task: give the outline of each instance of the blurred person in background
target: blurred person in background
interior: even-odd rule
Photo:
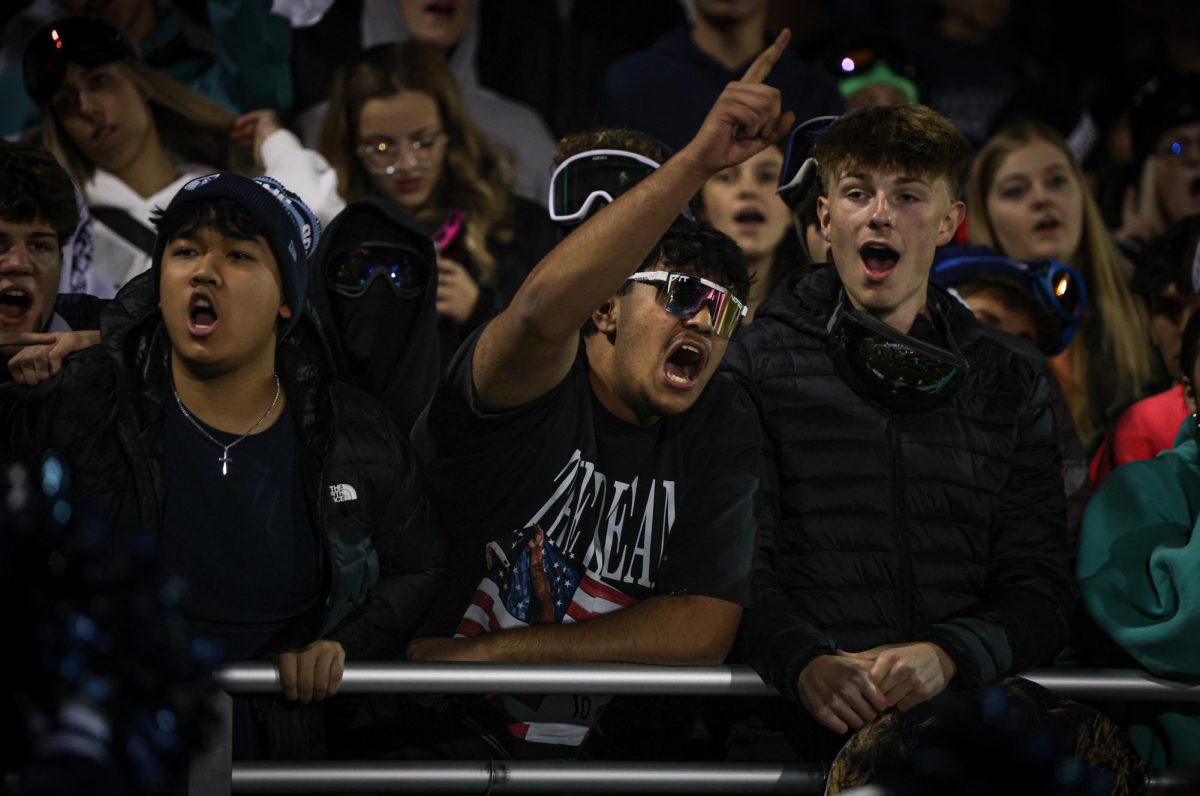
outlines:
[[[752,280],[746,322],[751,322],[755,311],[764,298],[800,263],[790,209],[776,193],[785,154],[779,144],[774,144],[742,163],[723,170],[708,180],[697,196],[698,217],[728,235],[742,248]]]
[[[293,60],[300,113],[294,122],[305,141],[317,141],[334,91],[329,76],[365,51],[387,43],[417,42],[426,44],[444,58],[457,88],[465,112],[483,132],[489,146],[500,147],[512,153],[513,192],[527,200],[544,206],[554,139],[542,118],[531,108],[482,86],[476,59],[480,21],[476,0],[445,0],[435,3],[424,0],[361,0],[357,2],[341,2],[330,8],[316,24],[294,29],[296,55]],[[542,48],[540,41],[523,42],[523,50]],[[504,3],[504,13],[508,13],[510,4]]]
[[[494,148],[465,110],[460,91],[442,56],[426,44],[408,42],[375,46],[344,64],[335,79],[322,134],[321,150],[335,167],[341,192],[349,201],[375,195],[391,200],[417,218],[438,249],[438,312],[441,317],[442,359],[447,362],[468,335],[506,306],[527,273],[557,240],[541,206],[512,194],[512,176],[501,150]]]
[[[1135,252],[1166,233],[1169,227],[1188,216],[1200,214],[1200,74],[1171,74],[1152,79],[1135,94],[1129,116],[1133,153],[1133,172],[1138,182],[1127,191],[1122,225],[1115,235],[1128,248]]]
[[[1090,299],[1080,331],[1067,351],[1051,360],[1084,446],[1091,451],[1105,427],[1126,407],[1143,396],[1157,376],[1149,344],[1144,310],[1132,296],[1121,256],[1105,226],[1077,163],[1056,131],[1038,122],[1026,121],[1007,126],[991,137],[975,157],[968,189],[968,227],[971,241],[1017,260],[1052,259],[1074,267],[1084,276]]]
[[[1176,224],[1163,236],[1141,251],[1131,288],[1144,304],[1148,313],[1150,339],[1172,383],[1170,387],[1135,403],[1120,415],[1092,458],[1089,472],[1097,488],[1114,469],[1137,460],[1150,458],[1173,447],[1181,422],[1193,410],[1186,398],[1184,384],[1186,373],[1179,360],[1184,330],[1195,311],[1200,308],[1200,272],[1196,271],[1197,249],[1200,244],[1200,216],[1192,216]]]
[[[293,92],[290,68],[291,35],[287,20],[272,13],[272,3],[267,0],[205,0],[199,3],[184,3],[171,0],[38,0],[5,26],[0,53],[0,96],[7,98],[0,110],[0,135],[10,136],[38,124],[38,107],[21,92],[20,58],[31,37],[46,24],[64,15],[94,17],[121,33],[147,64],[236,115],[264,107],[283,112],[291,105]]]
[[[238,117],[152,68],[138,58],[124,37],[101,21],[73,16],[59,20],[39,31],[26,50],[24,64],[26,88],[42,109],[43,142],[81,187],[94,220],[94,266],[115,289],[148,268],[155,235],[149,219],[154,208],[165,206],[185,183],[218,167],[253,170],[256,165],[303,196],[322,220],[328,220],[342,208],[335,173],[318,153],[304,149],[294,135],[282,128],[274,111],[257,111]]]
[[[596,109],[597,123],[609,127],[626,127],[650,133],[676,151],[687,143],[724,87],[738,77],[769,42],[767,30],[768,0],[696,0],[693,25],[676,27],[647,49],[617,61],[605,75]],[[789,50],[768,78],[768,84],[782,91],[783,105],[800,119],[843,111],[844,102],[831,77],[820,67],[800,60]]]

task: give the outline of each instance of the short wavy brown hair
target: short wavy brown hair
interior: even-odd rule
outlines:
[[[875,170],[896,171],[923,177],[933,181],[940,177],[946,181],[952,201],[961,198],[967,181],[973,152],[966,139],[946,117],[921,104],[872,108],[846,115],[831,124],[815,141],[813,151],[823,184],[830,190],[844,175],[854,172]]]
[[[40,218],[52,226],[61,247],[78,226],[79,216],[75,188],[69,175],[48,151],[34,144],[14,143],[0,140],[0,218],[13,223],[28,223]]]

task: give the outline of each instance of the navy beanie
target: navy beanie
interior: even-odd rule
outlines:
[[[316,247],[320,233],[320,224],[315,214],[298,196],[271,177],[248,178],[231,172],[220,172],[196,178],[184,185],[174,196],[167,207],[168,211],[188,203],[217,199],[229,199],[241,205],[258,223],[277,263],[285,300],[293,315],[282,325],[277,339],[282,340],[298,321],[302,313],[309,279],[309,256]],[[159,269],[167,241],[160,234],[156,240],[151,266],[157,293],[160,278]]]

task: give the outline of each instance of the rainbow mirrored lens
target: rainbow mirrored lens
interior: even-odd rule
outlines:
[[[659,284],[659,303],[669,313],[684,320],[690,320],[705,308],[709,309],[710,323],[715,335],[728,339],[735,332],[746,313],[746,305],[723,287],[697,276],[671,272],[639,272],[631,276],[631,280]]]

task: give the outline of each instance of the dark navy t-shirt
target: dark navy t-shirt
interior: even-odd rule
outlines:
[[[222,476],[222,449],[203,436],[172,400],[168,408],[165,431],[164,470],[166,500],[162,547],[169,571],[182,576],[189,586],[181,609],[196,636],[222,643],[227,661],[249,658],[289,621],[311,608],[321,593],[320,551],[304,497],[298,436],[291,411],[286,407],[272,427],[246,438],[230,449],[229,472]],[[204,425],[209,435],[225,444],[238,438]]]

